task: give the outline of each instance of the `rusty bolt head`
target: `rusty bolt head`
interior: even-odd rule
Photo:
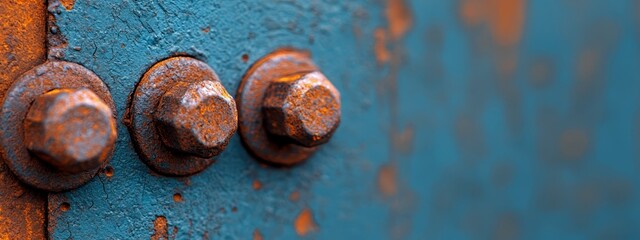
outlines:
[[[28,150],[37,157],[63,172],[76,173],[97,168],[105,161],[112,150],[117,136],[115,121],[110,108],[94,93],[88,89],[60,89],[48,92],[35,99],[30,108],[25,120],[25,139]]]
[[[237,128],[237,113],[235,101],[218,81],[201,81],[191,83],[179,82],[162,96],[155,115],[158,131],[164,144],[173,150],[205,158],[213,157],[223,151]]]
[[[287,76],[272,82],[268,88],[262,107],[265,120],[265,126],[269,133],[279,137],[283,137],[297,144],[307,147],[313,147],[327,142],[336,130],[340,122],[341,110],[340,95],[338,91],[321,72],[310,72]]]

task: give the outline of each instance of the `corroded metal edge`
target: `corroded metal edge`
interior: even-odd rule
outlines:
[[[239,86],[236,98],[238,108],[239,122],[239,129],[240,135],[247,149],[260,160],[276,165],[288,166],[297,164],[302,162],[313,154],[317,148],[308,148],[289,143],[283,143],[269,139],[268,133],[263,124],[262,103],[265,93],[271,82],[281,77],[301,72],[306,72],[317,71],[318,69],[311,59],[309,53],[303,51],[292,49],[280,49],[257,61],[247,72]]]
[[[202,171],[216,161],[217,157],[205,158],[175,152],[165,147],[158,133],[154,119],[155,112],[161,98],[176,82],[211,81],[219,81],[217,74],[204,62],[188,57],[173,57],[157,63],[144,74],[137,86],[132,97],[129,111],[127,115],[130,133],[137,151],[142,161],[152,169],[159,173],[171,176],[188,176]]]
[[[15,79],[24,72],[46,60],[46,20],[47,16],[46,1],[38,0],[8,0],[0,3],[0,56],[0,100],[4,98],[5,93]],[[7,167],[3,160],[0,160],[0,198],[0,239],[45,239],[46,233],[46,194],[28,187],[20,182]]]
[[[56,61],[50,61],[34,68],[23,74],[11,87],[5,97],[0,114],[0,120],[2,124],[0,128],[0,147],[5,161],[14,174],[23,182],[39,189],[54,192],[58,192],[77,188],[92,179],[101,167],[75,174],[63,173],[32,156],[24,144],[24,129],[23,122],[31,104],[35,98],[51,90],[65,88],[73,89],[88,88],[98,95],[112,110],[114,119],[116,115],[115,106],[108,89],[99,77],[89,70],[75,63]],[[105,165],[113,153],[114,146],[111,146]]]

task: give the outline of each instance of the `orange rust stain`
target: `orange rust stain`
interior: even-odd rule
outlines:
[[[387,37],[386,32],[383,28],[379,28],[375,30],[374,35],[375,45],[374,43],[374,47],[377,63],[382,64],[387,63],[390,59],[390,55],[391,55],[388,49],[387,48]]]
[[[412,26],[413,18],[411,10],[406,4],[405,0],[388,0],[388,2],[385,13],[389,24],[389,30],[392,38],[395,40],[401,39]]]
[[[59,0],[63,7],[68,11],[72,10],[75,4],[75,0]]]
[[[0,54],[0,99],[3,99],[7,89],[14,81],[20,75],[31,68],[45,61],[46,57],[46,1],[38,0],[2,1],[0,5]],[[0,208],[0,239],[45,239],[46,228],[45,224],[46,214],[46,194],[32,190],[22,185],[10,172],[4,163],[0,160]],[[51,225],[55,225],[55,219],[51,219]]]
[[[260,181],[256,180],[254,180],[252,184],[253,189],[256,190],[260,190],[262,187],[262,183]]]
[[[492,0],[494,9],[492,16],[492,25],[494,37],[499,44],[510,46],[516,44],[520,39],[524,22],[526,0]]]
[[[254,229],[253,236],[253,240],[263,240],[263,237],[261,233],[257,228],[255,231]]]
[[[289,200],[293,202],[295,202],[299,200],[300,196],[299,192],[297,191],[295,191],[291,193],[289,197]]]
[[[175,202],[182,202],[183,200],[183,198],[181,194],[179,193],[175,193],[173,196],[174,203]]]
[[[383,165],[379,170],[377,180],[379,190],[383,195],[387,197],[392,196],[396,194],[398,185],[397,182],[397,172],[395,166],[391,165]]]
[[[59,207],[62,212],[66,212],[66,211],[70,210],[71,207],[69,203],[65,202],[64,202],[60,204],[60,207]]]
[[[524,23],[525,15],[526,0],[461,0],[459,7],[459,13],[464,23],[470,26],[478,25],[483,23],[487,23],[491,29],[494,40],[500,45],[505,46],[512,46],[519,42],[522,32]]]
[[[294,226],[296,233],[300,236],[304,236],[312,232],[317,231],[318,227],[313,217],[313,214],[311,210],[307,208],[304,208],[299,214],[296,218],[294,222]]]
[[[473,26],[477,25],[484,21],[486,16],[483,2],[480,0],[464,0],[460,2],[460,15],[464,23],[468,25]]]
[[[166,217],[162,216],[157,216],[153,223],[154,227],[153,226],[154,232],[154,233],[151,237],[152,240],[169,240],[168,225]]]
[[[104,172],[105,176],[110,178],[113,177],[114,173],[114,171],[113,167],[109,166],[108,166],[104,168]]]

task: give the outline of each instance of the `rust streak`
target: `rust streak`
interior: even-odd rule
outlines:
[[[511,46],[516,44],[520,39],[524,22],[525,8],[525,0],[490,0],[494,9],[490,16],[493,16],[491,23],[494,37],[498,44],[506,46]]]
[[[390,54],[388,49],[387,48],[387,35],[385,29],[379,28],[375,30],[374,37],[375,43],[374,48],[376,57],[378,64],[382,64],[387,63],[390,59]]]
[[[396,195],[397,191],[397,183],[396,170],[395,166],[387,164],[381,167],[378,173],[378,188],[380,192],[383,196],[388,197]]]
[[[413,17],[410,9],[404,0],[388,0],[388,4],[386,10],[386,15],[389,25],[389,30],[392,38],[395,40],[402,38],[411,27],[413,21]]]
[[[461,0],[459,7],[459,14],[465,24],[469,26],[476,26],[485,23],[489,25],[493,37],[497,44],[504,46],[512,46],[519,42],[523,29],[525,13],[526,0]]]

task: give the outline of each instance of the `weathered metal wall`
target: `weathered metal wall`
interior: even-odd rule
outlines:
[[[119,123],[116,151],[110,166],[86,186],[64,194],[49,194],[49,235],[55,239],[231,238],[280,239],[302,236],[321,239],[449,239],[460,238],[505,239],[637,238],[640,233],[635,223],[640,222],[638,162],[638,94],[640,90],[639,3],[635,1],[468,0],[444,1],[407,0],[351,1],[326,0],[148,1],[66,1],[54,13],[59,31],[67,42],[56,57],[81,64],[98,74],[109,86],[121,121],[131,93],[144,72],[157,61],[175,55],[191,55],[208,63],[219,75],[228,92],[236,92],[240,80],[253,61],[280,47],[289,46],[311,50],[314,60],[342,94],[342,123],[333,139],[305,164],[291,168],[277,168],[261,165],[248,154],[237,135],[216,163],[199,175],[183,178],[169,178],[154,173],[138,159],[125,125]]]

